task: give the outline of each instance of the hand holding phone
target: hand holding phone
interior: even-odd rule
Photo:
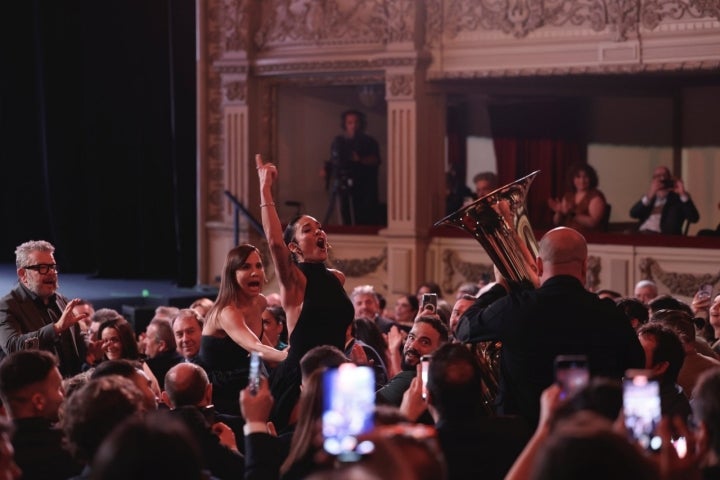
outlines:
[[[555,360],[555,376],[556,382],[561,388],[560,400],[563,400],[573,395],[588,384],[590,376],[588,366],[588,360],[586,355],[558,355]]]
[[[250,359],[249,374],[248,384],[250,388],[250,392],[253,396],[257,395],[260,383],[260,369],[261,353],[256,351],[252,351],[250,355]]]
[[[661,420],[661,407],[658,382],[650,377],[651,372],[646,370],[629,370],[623,381],[623,410],[625,421],[625,426],[631,439],[637,441],[644,449],[655,452],[660,450],[663,441],[657,432],[657,428]]]
[[[433,293],[427,293],[422,295],[422,299],[420,311],[426,310],[430,311],[434,313],[437,311],[437,305],[438,299],[437,294]]]
[[[429,366],[431,358],[431,355],[423,355],[421,358],[421,370],[422,392],[422,398],[427,400],[427,387]]]

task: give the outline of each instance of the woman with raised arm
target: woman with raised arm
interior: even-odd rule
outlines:
[[[301,215],[292,220],[283,232],[272,195],[272,186],[277,176],[277,169],[272,163],[264,164],[260,155],[255,155],[260,184],[261,211],[262,221],[280,286],[282,305],[286,313],[290,347],[287,360],[274,369],[271,380],[271,389],[275,402],[272,418],[278,433],[294,422],[292,414],[299,398],[301,378],[299,363],[304,353],[319,345],[332,345],[343,351],[346,331],[354,316],[354,307],[343,287],[345,278],[342,273],[324,266],[328,256],[327,237],[319,222],[311,216]]]
[[[203,327],[199,355],[199,362],[206,370],[213,386],[213,401],[218,412],[236,415],[240,413],[238,400],[240,390],[247,385],[249,370],[249,352],[256,351],[261,353],[265,362],[276,364],[284,360],[287,354],[262,343],[260,339],[262,335],[262,314],[267,304],[265,297],[261,293],[265,280],[263,264],[258,250],[253,245],[243,244],[230,250],[226,258],[217,299],[205,318]]]

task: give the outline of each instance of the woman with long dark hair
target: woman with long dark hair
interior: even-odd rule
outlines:
[[[249,369],[249,354],[253,351],[261,352],[264,361],[275,364],[285,359],[286,354],[262,343],[260,339],[262,335],[262,313],[268,304],[261,292],[265,282],[264,267],[257,247],[245,243],[228,251],[224,266],[218,295],[213,306],[208,312],[203,327],[199,355],[199,362],[206,370],[213,386],[213,401],[217,410],[222,413],[239,414],[239,391],[247,385]]]
[[[604,223],[607,219],[607,203],[603,193],[598,188],[598,177],[594,168],[586,163],[578,163],[571,166],[568,172],[566,193],[559,199],[549,199],[548,204],[553,213],[553,225],[570,227],[581,231],[600,230],[605,227]]]
[[[279,432],[294,422],[292,414],[300,394],[301,377],[299,363],[302,356],[313,347],[320,345],[332,345],[343,351],[346,331],[354,316],[353,305],[343,287],[345,278],[342,272],[325,267],[329,247],[326,234],[317,220],[309,215],[301,215],[292,220],[283,231],[272,195],[272,186],[277,176],[277,169],[272,163],[264,164],[261,155],[256,155],[256,163],[259,177],[262,221],[280,286],[282,305],[286,313],[290,347],[287,360],[274,370],[271,380],[271,390],[275,401],[272,419]]]

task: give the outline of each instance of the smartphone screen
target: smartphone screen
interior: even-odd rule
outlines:
[[[437,311],[437,298],[438,300],[437,294],[433,293],[425,293],[422,297],[421,311],[427,309],[433,312]]]
[[[254,351],[250,355],[249,378],[248,384],[250,388],[250,392],[252,395],[256,395],[258,391],[260,383],[260,359],[261,353]]]
[[[586,355],[558,355],[555,360],[555,375],[556,383],[562,388],[561,397],[563,400],[573,395],[588,384],[590,376],[588,368],[588,360]]]
[[[358,436],[372,429],[375,400],[375,384],[374,371],[371,367],[363,366],[357,366],[351,363],[345,363],[334,369],[329,369],[324,373],[323,382],[323,402],[322,429],[324,441],[323,446],[328,453],[335,455],[342,460],[351,460],[363,453],[368,446],[358,443]]]
[[[431,359],[431,355],[423,355],[421,358],[421,370],[422,392],[422,398],[425,399],[427,398],[427,387],[429,364]]]
[[[623,409],[626,428],[631,438],[638,442],[645,449],[651,451],[659,451],[662,441],[656,431],[661,418],[661,406],[658,382],[649,378],[649,372],[639,373],[628,373],[623,381]]]

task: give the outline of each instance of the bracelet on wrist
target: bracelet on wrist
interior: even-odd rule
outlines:
[[[266,203],[262,203],[260,204],[260,208],[266,207],[269,206],[275,206],[275,203],[273,202],[268,202]]]

